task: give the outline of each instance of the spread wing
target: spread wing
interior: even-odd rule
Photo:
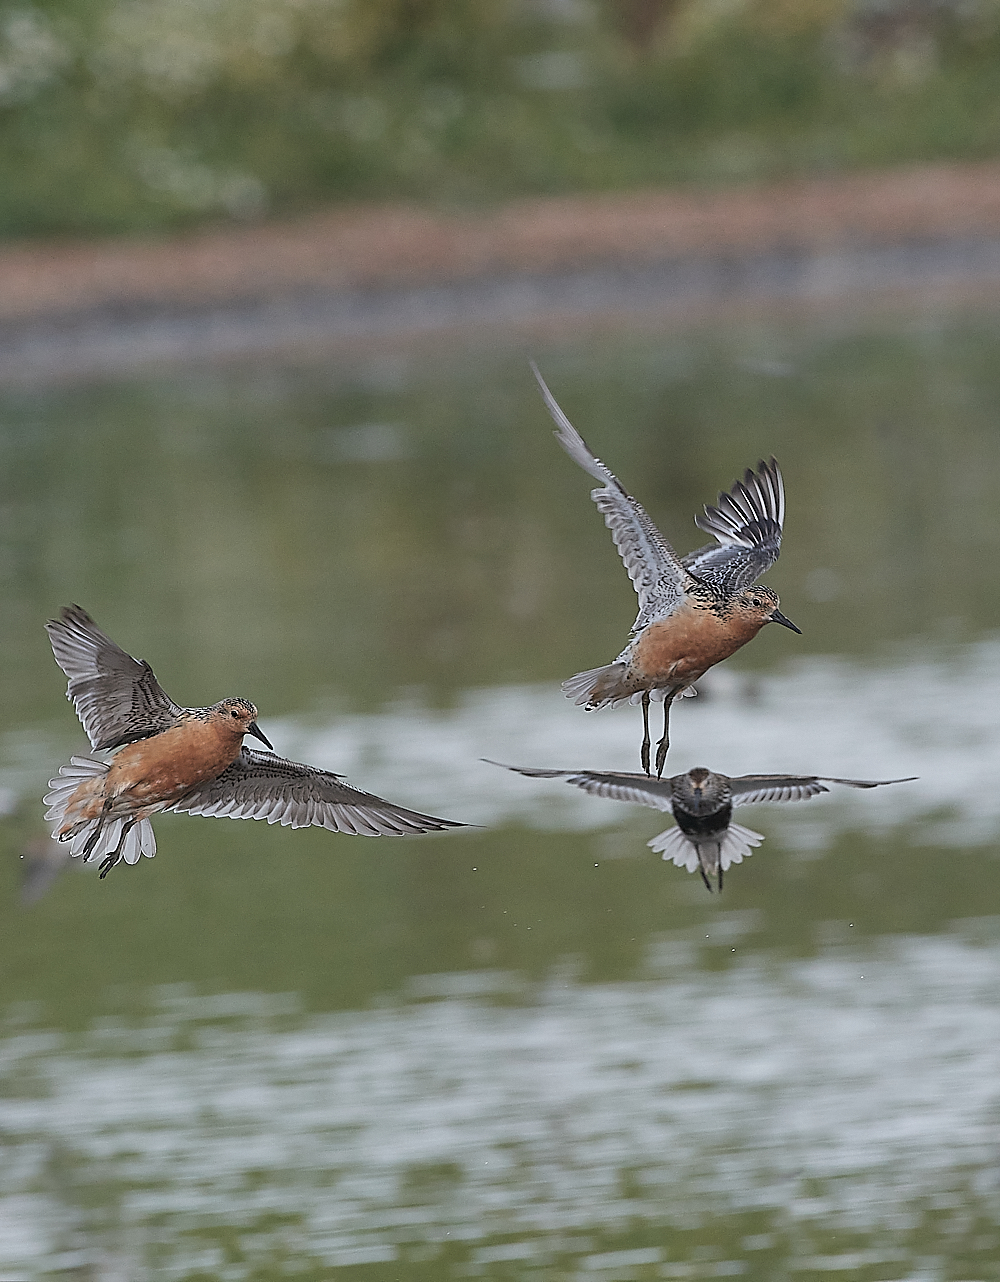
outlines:
[[[720,587],[728,593],[735,593],[749,586],[765,573],[779,556],[785,507],[783,480],[776,460],[772,457],[768,462],[759,461],[756,472],[748,468],[742,481],[736,481],[728,493],[720,493],[717,506],[705,506],[705,515],[695,517],[695,525],[716,537],[717,544],[709,544],[682,558],[682,564],[691,572],[711,585]]]
[[[235,762],[217,777],[176,803],[171,809],[198,815],[230,817],[240,819],[262,819],[294,828],[316,826],[334,831],[367,836],[400,836],[444,830],[465,825],[413,811],[347,785],[341,776],[279,757],[272,753],[243,748]]]
[[[782,775],[749,775],[730,779],[732,799],[734,805],[771,801],[776,802],[802,800],[830,790],[824,784],[834,783],[861,789],[869,789],[888,784],[911,781],[917,777],[889,780],[859,780],[812,776],[802,777]]]
[[[511,766],[503,763],[488,761],[493,764],[529,777],[544,778],[560,778],[590,794],[627,802],[636,802],[659,810],[668,811],[672,809],[672,787],[669,779],[657,779],[643,774],[623,772],[600,772],[584,770],[572,771]]]
[[[61,609],[59,619],[49,621],[46,626],[56,661],[68,677],[67,696],[72,702],[94,749],[109,749],[160,733],[174,724],[181,710],[160,687],[149,665],[130,656],[101,631],[82,607],[74,605]]]
[[[589,474],[602,483],[602,487],[592,491],[591,496],[607,525],[639,599],[639,611],[632,631],[636,634],[652,622],[669,616],[681,602],[686,587],[694,583],[674,550],[660,533],[643,508],[624,488],[612,472],[594,455],[558,405],[533,362],[531,367],[541,390],[545,405],[557,427],[556,438],[569,455]]]

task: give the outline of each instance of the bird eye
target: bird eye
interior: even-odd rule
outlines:
[[[233,708],[231,711],[231,717],[235,719],[239,719],[239,712]]]

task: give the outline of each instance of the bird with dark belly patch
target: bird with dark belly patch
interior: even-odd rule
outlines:
[[[316,826],[362,836],[398,836],[450,829],[464,825],[415,812],[349,786],[338,775],[243,746],[243,737],[250,734],[272,748],[257,724],[257,709],[244,698],[228,698],[206,708],[181,708],[162,690],[148,663],[134,659],[112,641],[79,606],[68,607],[46,625],[57,662],[69,678],[67,692],[95,749],[113,754],[105,758],[73,757],[52,781],[45,801],[54,839],[70,843],[70,854],[86,861],[104,855],[101,877],[122,860],[130,864],[155,853],[156,846],[149,818],[164,810],[197,814],[260,819],[293,827]]]
[[[630,801],[672,813],[677,826],[654,836],[647,844],[664,858],[691,872],[698,871],[710,892],[714,876],[721,893],[725,869],[749,856],[764,839],[762,835],[732,821],[733,808],[744,804],[801,800],[829,791],[826,785],[832,783],[856,789],[870,789],[915,779],[865,780],[832,777],[761,774],[731,777],[699,767],[668,779],[617,771],[567,770],[505,766],[510,770],[532,778],[561,778],[591,794],[623,801]]]
[[[650,774],[649,703],[656,698],[664,704],[663,732],[656,751],[656,775],[661,777],[669,744],[669,714],[672,701],[713,666],[747,643],[768,623],[778,623],[795,632],[801,631],[781,613],[776,592],[755,582],[779,557],[784,515],[784,489],[779,467],[773,458],[751,470],[695,522],[717,540],[681,558],[615,476],[592,452],[559,407],[537,369],[532,365],[547,408],[557,427],[555,436],[569,456],[603,485],[590,494],[605,520],[637,594],[640,606],[628,645],[611,664],[579,673],[562,684],[567,696],[590,711],[628,701],[642,703],[644,731],[641,753],[642,770]]]

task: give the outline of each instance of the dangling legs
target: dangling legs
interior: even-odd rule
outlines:
[[[663,699],[664,719],[663,734],[658,744],[656,758],[657,779],[661,778],[669,745],[669,722],[670,708],[674,696],[671,692]]]
[[[709,893],[713,893],[713,889],[700,859],[700,852],[699,854],[699,871],[702,879]]]
[[[131,829],[137,821],[134,817],[123,821],[122,830],[116,849],[100,864],[100,879],[104,879],[109,871],[122,859],[122,852],[128,835]]]
[[[651,743],[649,727],[649,714],[650,696],[649,691],[644,691],[642,695],[642,706],[644,726],[644,737],[641,749],[641,762],[643,770],[647,776],[650,775],[650,747]]]
[[[110,811],[113,799],[109,797],[105,800],[101,814],[96,823],[94,829],[81,852],[81,859],[84,863],[89,862],[91,854],[99,839],[107,816]]]

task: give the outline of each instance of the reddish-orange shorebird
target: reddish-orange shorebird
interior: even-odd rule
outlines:
[[[657,747],[656,774],[661,777],[669,744],[669,714],[672,701],[710,668],[731,655],[772,621],[797,632],[801,631],[780,612],[777,593],[755,582],[779,557],[784,515],[784,490],[780,471],[773,457],[745,475],[695,522],[718,541],[680,558],[643,509],[608,468],[596,458],[556,402],[536,367],[531,365],[556,428],[555,436],[571,458],[602,484],[590,494],[603,516],[639,598],[639,609],[629,643],[613,663],[576,674],[562,684],[567,696],[591,710],[626,702],[642,703],[644,735],[641,751],[642,769],[650,774],[649,706],[651,698],[664,702],[663,733]]]
[[[70,854],[87,860],[104,855],[101,878],[121,860],[131,864],[157,850],[149,817],[166,810],[195,814],[260,819],[292,827],[319,826],[335,831],[368,836],[402,836],[464,826],[415,812],[349,786],[341,776],[243,746],[243,736],[250,734],[272,748],[257,724],[256,707],[243,698],[228,698],[206,708],[183,708],[173,702],[159,685],[148,662],[135,660],[100,630],[85,611],[74,604],[46,625],[56,660],[69,678],[67,691],[94,749],[114,754],[107,758],[73,757],[60,771],[45,799],[54,839],[70,843]]]

